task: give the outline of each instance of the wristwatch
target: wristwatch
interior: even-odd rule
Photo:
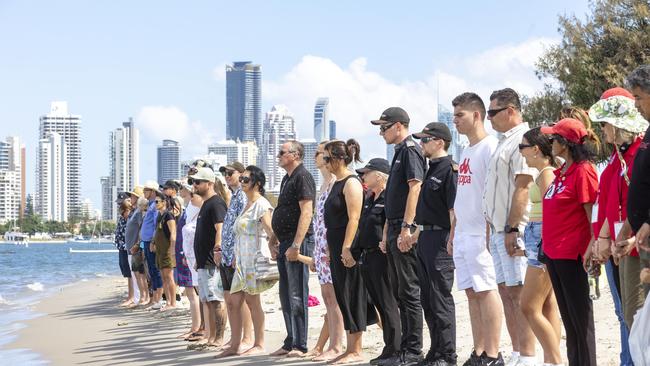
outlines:
[[[403,228],[410,228],[408,229],[413,228],[417,226],[413,223],[410,224],[404,221],[403,220],[401,227],[401,228],[405,229]]]
[[[513,227],[511,227],[508,223],[506,226],[505,224],[504,232],[507,233],[512,233],[514,232],[519,233],[519,228],[517,226]]]
[[[299,249],[300,247],[300,245],[296,243],[292,243],[291,248]]]

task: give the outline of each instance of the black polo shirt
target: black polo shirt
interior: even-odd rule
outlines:
[[[215,225],[224,221],[227,210],[226,202],[216,194],[203,203],[198,214],[194,242],[194,247],[197,266],[198,269],[204,269],[206,265],[215,266],[213,251],[215,243],[216,235]]]
[[[647,129],[644,138],[636,154],[628,192],[627,209],[628,219],[632,228],[635,232],[639,230],[644,223],[650,223],[650,143],[650,128]]]
[[[451,156],[442,157],[430,160],[428,170],[419,195],[415,220],[418,225],[436,225],[446,229],[451,229],[449,210],[453,209],[455,200],[458,175],[458,169]]]
[[[383,229],[386,218],[384,208],[385,199],[383,190],[379,195],[377,199],[372,195],[365,200],[361,216],[359,221],[358,242],[358,249],[370,249],[377,248],[380,242],[383,238]]]
[[[278,203],[273,213],[272,220],[272,227],[275,234],[279,241],[282,242],[293,240],[296,232],[301,212],[300,210],[299,201],[308,200],[315,201],[315,193],[316,191],[314,178],[301,163],[290,175],[285,175],[281,183],[280,194],[278,198]],[[307,234],[312,234],[313,230],[311,222]]]
[[[395,154],[392,161],[390,174],[386,185],[385,204],[386,218],[390,220],[398,219],[402,219],[404,215],[409,189],[408,182],[412,180],[422,181],[424,177],[425,165],[425,160],[422,154],[421,148],[410,135],[404,140],[395,146]]]

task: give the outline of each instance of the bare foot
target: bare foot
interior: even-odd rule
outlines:
[[[331,364],[336,365],[354,363],[358,362],[363,361],[363,357],[360,354],[356,353],[348,353],[346,352],[340,356],[328,362],[328,364]]]
[[[239,355],[239,351],[238,349],[228,348],[226,349],[214,357],[214,358],[218,359],[227,357]]]
[[[133,303],[132,299],[128,299],[126,300],[118,306],[122,307],[126,307],[132,304],[133,304]]]
[[[265,352],[265,351],[264,347],[260,346],[252,346],[252,347],[241,353],[241,355],[255,355],[260,354]]]
[[[304,356],[306,352],[303,352],[299,350],[292,350],[286,354],[286,357],[292,358],[293,357],[299,358]]]
[[[270,354],[270,356],[283,356],[287,355],[290,351],[285,349],[282,347]]]
[[[313,358],[312,361],[316,362],[323,361],[329,361],[338,357],[342,355],[342,351],[329,349],[330,350],[328,350]]]
[[[160,309],[161,312],[162,310],[162,312],[176,309],[176,306],[168,305],[165,306]]]

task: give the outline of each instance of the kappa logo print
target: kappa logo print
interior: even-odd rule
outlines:
[[[470,162],[469,158],[465,158],[458,168],[458,185],[472,184],[471,183],[472,173],[469,162]]]

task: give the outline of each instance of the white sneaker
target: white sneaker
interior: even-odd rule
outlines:
[[[537,360],[534,356],[529,356],[531,357],[525,356],[520,356],[518,361],[517,366],[536,366],[538,365]]]
[[[152,309],[155,310],[160,310],[163,306],[163,302],[162,300],[158,302],[152,306]]]
[[[513,355],[511,354],[509,358],[506,360],[505,365],[506,366],[517,366],[519,363],[519,355]]]

